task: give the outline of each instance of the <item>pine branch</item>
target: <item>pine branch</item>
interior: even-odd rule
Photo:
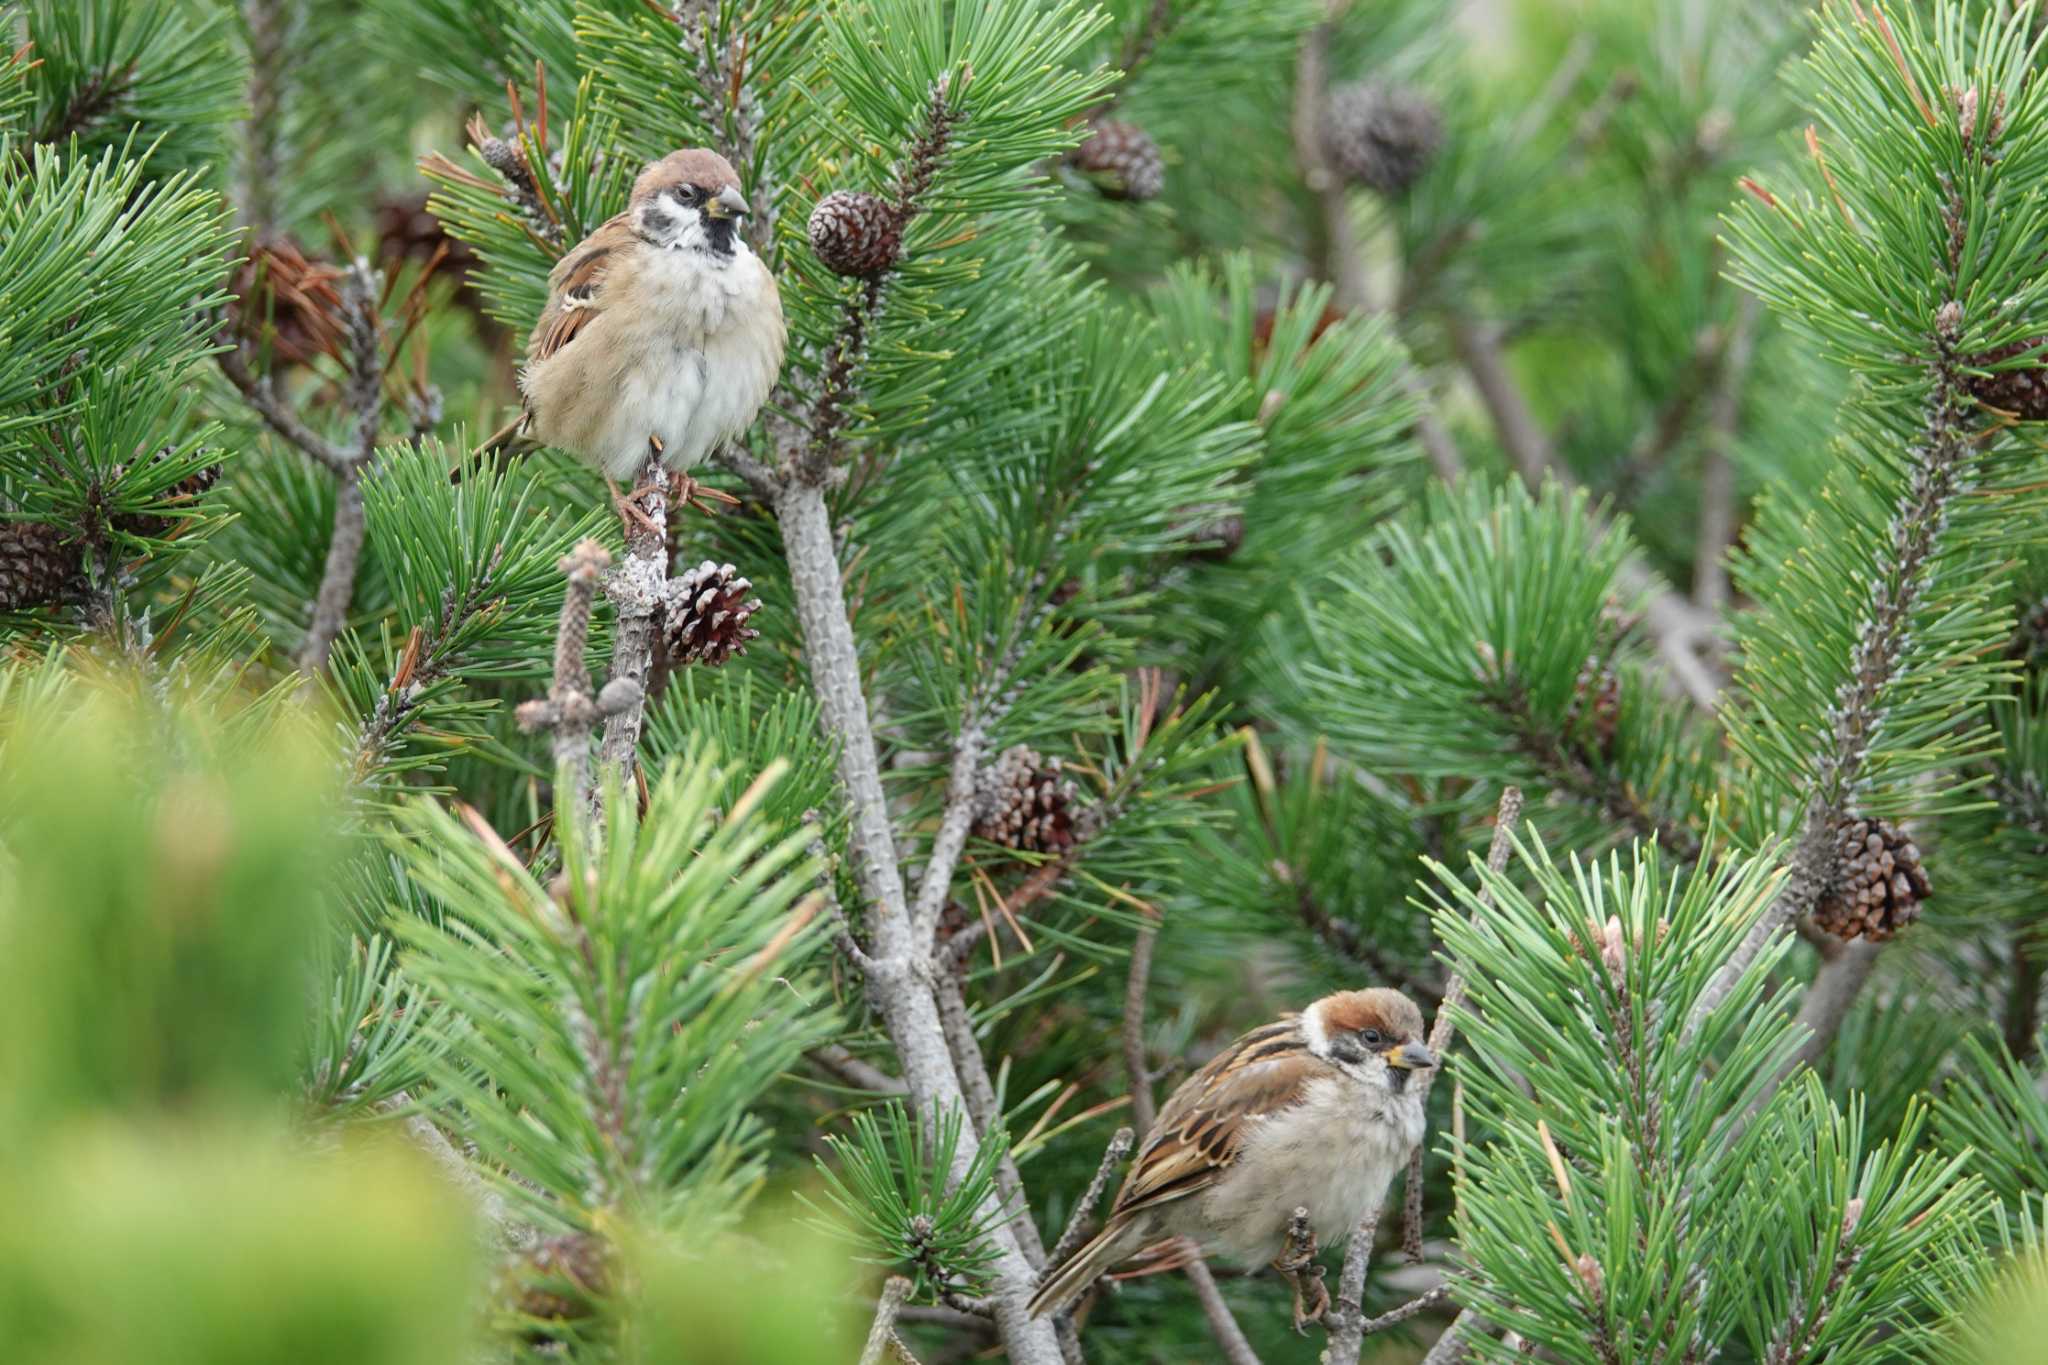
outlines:
[[[248,117],[242,121],[243,153],[235,185],[235,202],[240,219],[257,242],[269,238],[278,228],[278,189],[283,179],[283,151],[281,147],[291,13],[287,0],[240,0],[251,72],[247,89]]]
[[[74,135],[86,133],[113,112],[119,103],[136,86],[138,73],[134,61],[115,69],[95,72],[79,83],[63,106],[52,113],[35,135],[36,142],[52,145],[66,144]]]
[[[584,656],[593,601],[602,573],[611,561],[608,552],[594,540],[584,540],[559,564],[568,582],[558,623],[551,688],[546,698],[522,703],[514,716],[522,731],[550,730],[557,788],[566,800],[584,808],[594,799],[589,770],[589,754],[592,735],[598,721],[630,704],[630,681],[607,687],[602,695],[594,697]]]
[[[1063,1264],[1083,1242],[1090,1217],[1116,1167],[1131,1152],[1135,1139],[1134,1131],[1130,1126],[1118,1129],[1107,1146],[1092,1179],[1074,1208],[1063,1232],[1048,1256],[1048,1264],[1056,1266]]]
[[[885,1352],[895,1341],[895,1321],[912,1288],[912,1282],[904,1276],[891,1276],[886,1282],[876,1310],[871,1329],[859,1360],[859,1365],[880,1365]]]
[[[1645,804],[1618,775],[1604,768],[1596,771],[1568,741],[1545,726],[1533,712],[1518,685],[1504,697],[1494,698],[1492,703],[1514,729],[1518,748],[1562,791],[1607,818],[1657,842],[1685,862],[1696,861],[1702,851],[1699,839],[1690,829]]]
[[[1152,957],[1157,935],[1156,927],[1148,923],[1140,928],[1132,946],[1127,977],[1121,1034],[1123,1053],[1130,1090],[1131,1108],[1137,1134],[1140,1138],[1149,1137],[1156,1120],[1156,1108],[1152,1088],[1156,1076],[1147,1061],[1144,1035],[1147,997]]]
[[[928,95],[922,125],[898,166],[889,208],[894,221],[895,261],[868,279],[844,305],[839,330],[828,347],[825,368],[811,408],[804,446],[789,458],[786,466],[794,477],[814,485],[825,482],[838,456],[841,438],[865,357],[869,334],[881,304],[886,281],[904,255],[903,231],[920,210],[951,147],[958,117],[951,102],[951,72],[937,79]]]
[[[1183,1272],[1194,1286],[1198,1300],[1225,1361],[1230,1365],[1261,1365],[1259,1358],[1235,1320],[1206,1261],[1198,1259],[1188,1262]]]
[[[936,977],[935,996],[947,1046],[966,1102],[968,1116],[976,1132],[984,1141],[1003,1128],[1003,1114],[978,1040],[975,1036],[958,975]],[[1005,1146],[995,1167],[996,1184],[1004,1206],[1016,1210],[1030,1209],[1014,1157]],[[1035,1272],[1042,1270],[1048,1262],[1037,1226],[1028,1216],[1014,1222],[1018,1244]]]
[[[333,643],[345,626],[366,531],[361,482],[375,453],[380,424],[385,363],[379,301],[383,276],[360,257],[348,270],[341,296],[343,336],[348,348],[345,400],[356,425],[347,467],[336,470],[338,481],[334,524],[309,627],[297,653],[295,665],[308,676],[325,671]]]
[[[1965,475],[1976,446],[1972,401],[1952,343],[1960,322],[1960,309],[1952,302],[1944,307],[1933,334],[1936,357],[1921,436],[1911,453],[1910,476],[1893,509],[1884,562],[1873,566],[1867,589],[1870,607],[1862,620],[1843,681],[1836,690],[1830,730],[1815,757],[1802,826],[1783,887],[1700,998],[1688,1027],[1695,1028],[1717,1007],[1752,961],[1787,925],[1810,912],[1835,870],[1837,829],[1848,816],[1871,741],[1885,720],[1881,694],[1908,662],[1912,615],[1930,589],[1937,543],[1955,502],[1967,493]],[[1862,980],[1845,976],[1839,984],[1860,986]]]
[[[613,654],[605,690],[632,687],[634,694],[624,694],[620,708],[607,716],[600,752],[601,764],[622,776],[631,773],[642,729],[659,621],[668,601],[668,480],[659,443],[650,438],[650,451],[639,475],[641,483],[627,505],[640,513],[629,517],[625,562],[606,588],[618,611]]]
[[[840,1044],[823,1044],[807,1053],[808,1058],[849,1086],[880,1095],[899,1095],[904,1093],[904,1083],[857,1057]]]

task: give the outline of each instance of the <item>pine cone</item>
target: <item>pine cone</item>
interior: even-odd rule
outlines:
[[[68,542],[64,529],[47,523],[20,521],[0,521],[0,610],[19,610],[62,602],[82,566],[79,546]]]
[[[1993,408],[2015,414],[2023,420],[2048,420],[2048,368],[2044,368],[2040,355],[2021,366],[1982,377],[1971,377],[1968,382],[1969,391],[1980,401]],[[1966,363],[1974,367],[1994,366],[2034,349],[2048,346],[2048,335],[2020,341],[1967,358]]]
[[[201,468],[173,485],[162,494],[159,501],[187,508],[201,499],[219,481],[223,467],[216,463]],[[112,518],[116,529],[138,537],[153,538],[162,537],[180,525],[184,518],[157,514],[141,514]]]
[[[879,195],[841,190],[829,193],[818,202],[809,219],[808,232],[813,249],[824,264],[839,275],[870,278],[895,263],[901,246],[902,223],[895,209]]]
[[[670,586],[665,638],[671,660],[678,664],[703,663],[715,667],[746,651],[746,643],[759,637],[760,632],[746,624],[763,605],[759,598],[749,598],[750,580],[738,576],[732,563],[720,565],[708,560],[679,576]]]
[[[1106,119],[1093,122],[1091,135],[1069,154],[1072,165],[1090,174],[1101,193],[1109,199],[1143,201],[1154,198],[1163,190],[1164,162],[1157,144],[1144,129],[1132,123]]]
[[[1409,86],[1376,80],[1349,84],[1331,91],[1324,115],[1322,136],[1326,155],[1345,176],[1389,197],[1405,193],[1428,168],[1443,143],[1444,131],[1440,114],[1428,96]]]
[[[1062,853],[1076,843],[1077,792],[1071,780],[1062,777],[1059,759],[1046,760],[1029,746],[1018,745],[1004,751],[993,766],[983,772],[977,794],[972,833],[979,838],[1017,850],[1035,853]]]
[[[1571,710],[1571,724],[1583,724],[1595,748],[1603,754],[1611,752],[1617,734],[1620,708],[1620,678],[1611,661],[1590,654],[1584,662],[1576,680]]]
[[[601,1239],[583,1234],[571,1234],[544,1239],[517,1269],[522,1283],[517,1299],[517,1310],[528,1317],[553,1320],[571,1320],[590,1316],[596,1308],[592,1300],[607,1293],[611,1279],[608,1251]]]
[[[1190,538],[1199,544],[1190,553],[1192,558],[1203,561],[1219,563],[1228,561],[1241,549],[1245,538],[1245,524],[1242,515],[1231,515],[1197,526]]]
[[[1818,928],[1844,939],[1866,937],[1874,941],[1886,940],[1918,918],[1920,903],[1931,897],[1931,886],[1916,846],[1898,827],[1885,820],[1868,818],[1848,820],[1838,832],[1836,873],[1814,907],[1813,918]]]

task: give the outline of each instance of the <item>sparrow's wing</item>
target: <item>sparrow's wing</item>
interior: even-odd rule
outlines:
[[[553,357],[569,344],[606,307],[605,286],[617,250],[631,239],[631,229],[623,214],[605,223],[559,261],[550,275],[550,299],[529,341],[528,364],[533,365]]]
[[[1309,1051],[1298,1024],[1292,1018],[1244,1034],[1182,1085],[1163,1109],[1116,1201],[1114,1213],[1139,1210],[1196,1193],[1214,1184],[1236,1155],[1254,1125],[1299,1103],[1321,1065]]]

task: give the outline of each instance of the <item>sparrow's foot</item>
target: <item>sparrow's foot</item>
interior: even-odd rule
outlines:
[[[1293,1274],[1293,1323],[1296,1333],[1306,1335],[1309,1324],[1320,1321],[1328,1310],[1331,1301],[1324,1279],[1323,1266],[1312,1262]]]
[[[607,476],[606,480],[615,509],[620,517],[624,535],[630,540],[637,527],[651,534],[660,535],[661,530],[639,506],[637,500],[645,494],[659,490],[650,485],[643,485],[634,489],[631,493],[622,493],[616,482]]]
[[[676,506],[688,506],[705,515],[716,515],[711,503],[715,502],[725,506],[740,506],[740,499],[699,482],[687,474],[677,473],[671,475],[671,491]]]

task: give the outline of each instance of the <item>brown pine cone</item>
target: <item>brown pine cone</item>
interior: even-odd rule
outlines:
[[[2019,367],[1967,380],[1969,391],[1980,401],[1991,407],[2029,421],[2048,420],[2048,369],[2044,369],[2043,356],[2036,356]],[[1966,363],[1977,368],[1991,367],[2035,349],[2048,346],[2048,335],[2024,340],[1967,358]]]
[[[902,222],[894,208],[878,194],[841,190],[826,194],[815,207],[808,222],[809,240],[822,263],[839,275],[861,278],[876,275],[896,262],[901,245]]]
[[[1931,897],[1931,886],[1916,845],[1895,825],[1882,819],[1866,818],[1848,820],[1837,833],[1837,866],[1832,880],[1822,893],[1812,915],[1818,928],[1843,939],[1866,937],[1874,941],[1887,940],[1918,917],[1920,904]]]
[[[1121,200],[1142,201],[1154,198],[1163,190],[1164,162],[1158,145],[1143,128],[1128,122],[1104,119],[1093,122],[1091,135],[1069,154],[1070,163],[1088,174],[1104,197]]]
[[[749,598],[751,581],[737,575],[733,564],[717,564],[707,560],[676,578],[670,585],[665,638],[671,660],[676,664],[701,663],[715,667],[746,651],[746,644],[761,634],[747,624],[763,603],[757,598]]]
[[[53,604],[64,600],[81,568],[82,558],[80,546],[70,541],[64,529],[47,523],[23,521],[0,521],[0,610],[20,610]]]
[[[223,467],[216,463],[201,468],[172,486],[161,495],[159,502],[172,503],[187,509],[202,498],[219,481]],[[180,525],[184,518],[157,514],[140,514],[113,518],[116,529],[138,537],[151,538],[162,537]]]
[[[1347,177],[1389,197],[1403,195],[1432,164],[1444,138],[1443,122],[1435,105],[1423,92],[1397,83],[1373,80],[1344,85],[1330,92],[1323,120],[1322,135],[1326,156]]]
[[[1016,745],[1004,751],[993,766],[982,773],[975,806],[974,836],[1012,849],[1035,853],[1062,853],[1077,842],[1077,791],[1071,780],[1062,777],[1060,759],[1047,760],[1026,745]]]

